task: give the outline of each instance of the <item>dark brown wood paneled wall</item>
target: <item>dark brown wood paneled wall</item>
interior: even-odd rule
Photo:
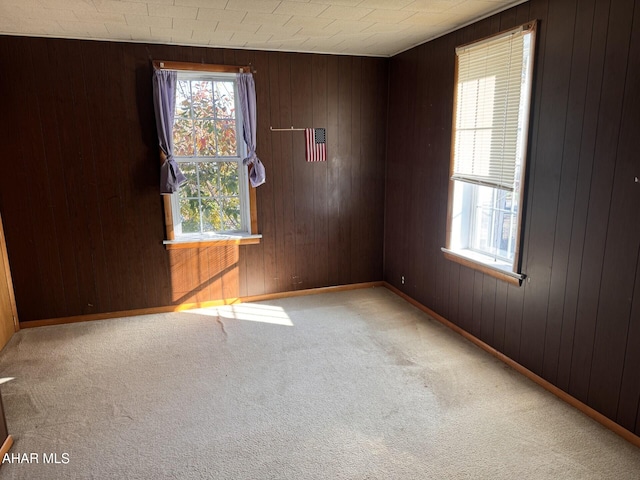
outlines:
[[[396,56],[391,59],[386,198],[385,255],[384,272],[385,280],[533,371],[628,429],[640,435],[640,182],[640,157],[637,153],[637,138],[640,127],[640,5],[635,0],[533,0]],[[532,19],[540,19],[532,103],[522,262],[528,280],[519,288],[445,260],[439,250],[445,241],[455,47]]]
[[[388,60],[384,59],[50,39],[0,36],[0,88],[4,93],[4,114],[0,116],[6,177],[0,196],[20,321],[24,321],[163,306],[332,285],[382,280],[384,185]],[[258,107],[258,154],[267,168],[268,182],[257,190],[259,228],[264,237],[259,245],[165,251],[162,206],[159,190],[158,150],[151,90],[151,59],[255,66]],[[302,132],[271,133],[269,126],[327,127],[328,162],[306,164]]]

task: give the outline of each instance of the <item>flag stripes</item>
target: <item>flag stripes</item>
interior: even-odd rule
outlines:
[[[307,162],[313,162],[326,161],[326,132],[324,128],[305,128],[305,157]]]

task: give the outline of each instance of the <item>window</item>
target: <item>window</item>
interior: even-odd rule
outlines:
[[[519,282],[523,277],[518,271],[522,205],[534,45],[535,22],[456,49],[455,105],[454,110],[447,245],[443,250],[448,258],[498,277]]]
[[[241,134],[241,123],[238,118],[240,110],[236,105],[236,82],[234,76],[211,75],[179,72],[176,90],[175,116],[173,133],[174,147],[174,156],[187,180],[173,196],[172,207],[175,236],[248,233],[249,213],[248,208],[246,169],[242,163],[245,149]]]

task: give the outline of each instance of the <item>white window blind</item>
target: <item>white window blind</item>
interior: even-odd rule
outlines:
[[[521,106],[521,94],[523,90],[525,55],[523,27],[469,46],[456,48],[457,70],[453,173],[451,179],[513,191],[516,177],[518,149],[519,121]]]

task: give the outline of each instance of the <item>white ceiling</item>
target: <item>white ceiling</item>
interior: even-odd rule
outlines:
[[[381,56],[390,56],[523,1],[517,0],[209,0],[0,0],[0,34],[157,43],[185,45]]]

